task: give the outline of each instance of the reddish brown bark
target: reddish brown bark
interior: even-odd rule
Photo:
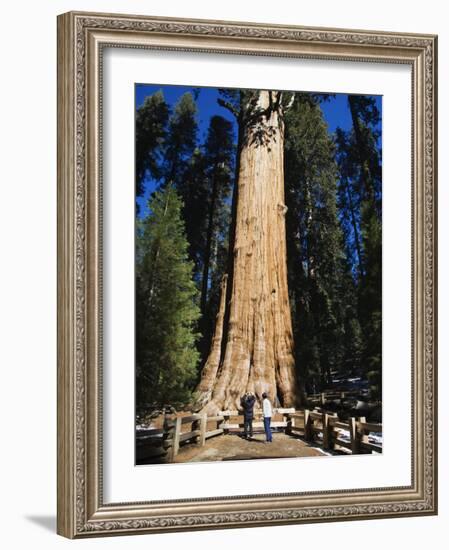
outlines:
[[[245,391],[253,391],[260,400],[263,392],[267,392],[272,400],[286,406],[295,405],[297,392],[291,318],[287,282],[284,187],[283,128],[282,107],[279,92],[260,91],[256,101],[251,106],[252,111],[246,119],[240,153],[232,272],[227,302],[221,304],[210,355],[205,365],[201,382],[197,389],[198,403],[212,414],[220,410],[239,407],[240,399]]]
[[[200,383],[197,388],[198,395],[197,402],[198,409],[207,404],[212,399],[212,392],[215,384],[221,356],[221,350],[223,334],[223,329],[227,289],[227,282],[228,276],[224,274],[221,284],[221,291],[219,309],[216,318],[215,328],[210,351],[208,358],[202,370]]]

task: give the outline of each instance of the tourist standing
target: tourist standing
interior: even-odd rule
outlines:
[[[243,409],[244,423],[244,436],[247,440],[253,436],[253,422],[254,412],[253,412],[255,401],[255,397],[251,392],[246,392],[241,400],[241,405]]]
[[[272,412],[272,406],[270,401],[266,392],[265,391],[262,395],[263,400],[262,405],[263,412],[264,430],[265,428],[266,441],[270,443],[272,442],[271,422]]]

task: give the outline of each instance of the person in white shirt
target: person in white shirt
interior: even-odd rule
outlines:
[[[272,406],[270,400],[268,399],[268,395],[265,391],[262,395],[263,401],[262,400],[263,417],[265,433],[266,437],[266,441],[271,443],[272,441],[271,423],[272,411]]]

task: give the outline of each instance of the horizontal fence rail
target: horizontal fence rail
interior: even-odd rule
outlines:
[[[283,419],[271,421],[271,427],[293,437],[299,437],[308,442],[313,443],[327,451],[337,450],[354,454],[382,453],[382,443],[377,439],[370,440],[370,434],[382,434],[382,424],[367,422],[365,417],[351,417],[346,421],[340,420],[336,414],[317,409],[274,408],[273,415]],[[245,423],[239,420],[243,411],[235,410],[227,410],[211,417],[205,414],[165,415],[162,428],[142,429],[137,432],[136,445],[136,460],[145,456],[145,450],[156,447],[165,453],[167,462],[173,462],[179,452],[181,446],[193,444],[203,447],[210,438],[233,433],[241,433]],[[262,410],[255,410],[252,426],[255,430],[263,428]]]

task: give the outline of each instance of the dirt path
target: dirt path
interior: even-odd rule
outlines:
[[[235,434],[223,435],[209,439],[203,447],[198,446],[194,444],[181,447],[175,461],[177,463],[207,461],[241,460],[250,459],[324,456],[325,454],[320,450],[295,437],[288,436],[283,433],[273,433],[273,443],[265,443],[265,438],[264,434],[255,434],[251,440],[245,440],[239,435]]]

